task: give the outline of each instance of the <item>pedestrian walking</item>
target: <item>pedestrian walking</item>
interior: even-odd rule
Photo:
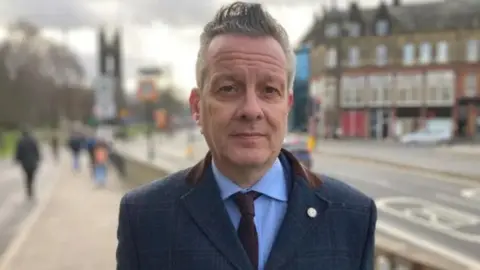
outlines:
[[[99,139],[94,148],[94,156],[95,160],[94,165],[94,178],[95,182],[98,187],[104,187],[106,184],[108,173],[109,148],[105,140]]]
[[[71,151],[72,155],[72,163],[74,171],[79,171],[81,166],[80,165],[80,154],[84,141],[84,136],[78,132],[74,132],[70,137],[69,142],[69,147]]]
[[[17,143],[16,147],[15,160],[22,168],[25,175],[24,182],[25,189],[27,198],[31,200],[34,199],[34,185],[36,173],[39,166],[40,160],[41,158],[37,140],[27,131],[23,131],[21,137]]]
[[[95,148],[97,141],[97,137],[96,139],[95,135],[89,135],[91,136],[87,136],[85,140],[85,145],[87,152],[89,160],[90,170],[92,177],[94,177],[95,157]]]

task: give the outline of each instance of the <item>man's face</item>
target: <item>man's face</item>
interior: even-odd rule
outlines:
[[[277,41],[269,37],[251,37],[236,35],[223,35],[215,38],[211,43],[206,53],[206,69],[204,83],[201,89],[192,90],[190,101],[192,111],[200,126],[211,151],[216,160],[224,160],[239,166],[262,166],[278,156],[287,128],[287,121],[292,99],[290,92],[287,88],[287,63],[285,54]]]

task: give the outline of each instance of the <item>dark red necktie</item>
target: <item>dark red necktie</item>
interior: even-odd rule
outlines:
[[[256,227],[254,221],[255,212],[254,207],[254,200],[260,196],[261,194],[255,191],[251,191],[246,193],[236,193],[234,196],[234,200],[238,207],[241,214],[241,217],[237,233],[240,240],[254,268],[254,269],[258,269],[258,258],[259,254],[258,247],[258,237]]]

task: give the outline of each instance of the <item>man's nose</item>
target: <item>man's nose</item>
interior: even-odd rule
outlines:
[[[261,105],[261,99],[260,101],[256,90],[252,87],[251,89],[247,89],[245,92],[244,98],[240,109],[240,115],[242,119],[251,121],[256,120],[262,119],[263,117],[263,113]]]

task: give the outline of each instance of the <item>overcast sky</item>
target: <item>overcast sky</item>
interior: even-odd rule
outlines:
[[[20,18],[24,18],[44,27],[45,35],[53,39],[67,42],[80,57],[90,77],[93,77],[96,71],[96,35],[93,29],[102,23],[119,24],[124,27],[125,68],[126,82],[130,89],[135,83],[135,71],[140,65],[149,64],[170,65],[174,74],[174,81],[182,90],[182,95],[186,96],[190,88],[194,86],[194,67],[196,51],[198,47],[198,37],[200,29],[220,5],[231,2],[226,0],[86,0],[17,0],[0,2],[0,24],[4,25],[8,22]],[[341,6],[347,5],[351,0],[260,0],[259,2],[266,4],[268,9],[286,28],[292,41],[296,42],[313,22],[314,12],[320,10],[323,5],[330,6],[336,1]],[[370,6],[378,4],[381,0],[361,0],[359,5]],[[59,31],[62,28],[69,33],[63,36]],[[405,0],[402,2],[422,2],[422,0]]]

